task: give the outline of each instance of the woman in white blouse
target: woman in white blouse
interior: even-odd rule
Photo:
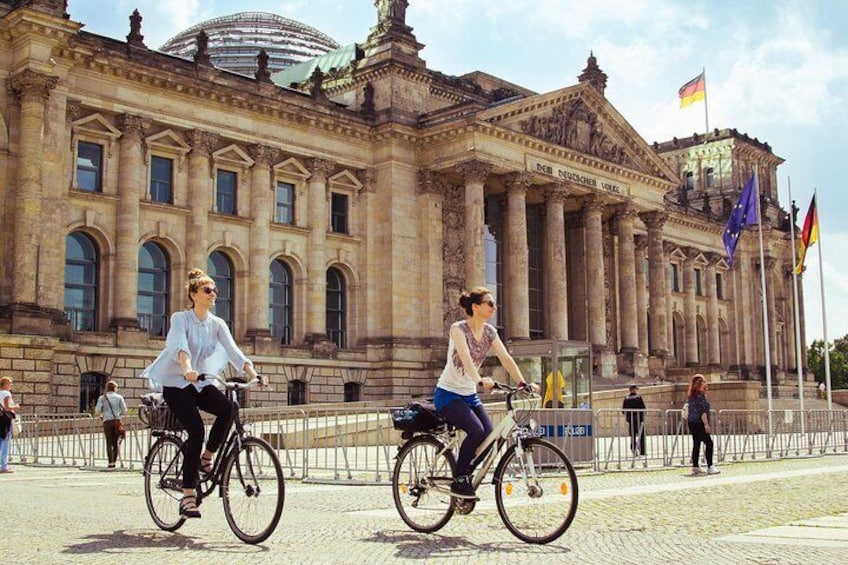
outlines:
[[[231,420],[231,405],[225,395],[210,381],[198,381],[198,374],[218,374],[229,363],[252,378],[259,376],[251,363],[236,344],[226,323],[209,311],[215,304],[218,291],[212,278],[198,268],[189,272],[187,289],[192,308],[172,315],[165,348],[153,363],[143,374],[157,389],[161,388],[165,402],[189,434],[185,444],[183,475],[183,496],[179,510],[184,517],[200,518],[195,492],[200,472],[211,473],[213,456],[225,438]],[[204,426],[199,411],[200,409],[215,415],[216,419],[211,429],[205,451],[201,452],[204,436]]]

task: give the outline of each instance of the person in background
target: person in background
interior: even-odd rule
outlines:
[[[99,416],[102,420],[107,447],[108,468],[113,469],[115,468],[119,450],[119,440],[122,439],[119,435],[118,426],[122,418],[128,411],[124,398],[117,393],[117,383],[114,381],[109,381],[106,386],[106,391],[103,395],[99,397],[95,409],[95,414]]]
[[[488,377],[481,377],[479,370],[490,349],[494,351],[501,363],[513,380],[521,386],[527,386],[519,368],[499,337],[496,328],[487,322],[496,312],[496,304],[489,290],[484,287],[477,287],[460,295],[459,304],[467,314],[467,319],[453,324],[450,329],[448,353],[445,367],[434,392],[434,406],[448,422],[467,433],[459,452],[454,480],[451,486],[451,496],[467,499],[476,499],[474,487],[471,480],[472,464],[475,452],[494,427],[477,393],[478,385],[488,392],[494,387],[494,381]],[[534,391],[538,392],[539,386],[531,385]]]
[[[644,447],[645,443],[644,422],[646,405],[643,399],[638,392],[638,386],[634,384],[629,386],[629,394],[623,399],[622,410],[628,425],[631,452],[635,458],[645,454]]]
[[[827,398],[827,389],[826,385],[824,381],[822,381],[819,386],[819,395],[820,399],[824,399],[823,400]]]
[[[8,468],[8,464],[13,428],[13,420],[17,417],[16,412],[20,406],[14,402],[11,393],[12,378],[3,376],[0,380],[0,406],[2,410],[0,433],[0,473],[13,473],[14,471]]]
[[[708,468],[706,473],[711,474],[721,473],[713,463],[713,455],[714,445],[711,435],[712,431],[710,421],[711,406],[705,395],[709,386],[702,374],[694,374],[691,379],[689,387],[687,400],[688,404],[688,427],[693,441],[692,454],[692,474],[696,475],[705,473],[699,466],[700,448],[702,442],[705,446],[705,455]]]
[[[253,378],[259,378],[264,384],[265,380],[257,374],[252,363],[237,345],[225,321],[209,311],[214,307],[218,291],[212,278],[200,269],[192,269],[188,276],[187,293],[192,308],[172,314],[164,350],[142,374],[156,388],[161,388],[164,401],[189,434],[185,444],[182,484],[183,496],[179,506],[181,515],[188,518],[200,518],[195,492],[201,470],[206,476],[212,472],[212,457],[223,441],[231,423],[231,403],[212,380],[199,381],[199,374],[217,375],[229,364]],[[200,413],[201,409],[216,416],[202,455],[205,428]]]

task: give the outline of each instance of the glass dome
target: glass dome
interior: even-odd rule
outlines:
[[[272,73],[319,56],[339,48],[339,43],[311,26],[273,14],[261,12],[243,12],[235,14],[214,18],[188,28],[167,41],[159,50],[165,53],[184,58],[192,59],[196,50],[196,36],[203,29],[208,37],[208,51],[213,65],[222,69],[251,76],[257,68],[257,55],[263,47],[269,56],[269,69]]]

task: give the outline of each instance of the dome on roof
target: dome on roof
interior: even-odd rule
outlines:
[[[215,67],[251,76],[257,68],[257,55],[263,47],[269,56],[269,71],[275,72],[322,55],[340,47],[336,41],[311,26],[273,14],[261,12],[242,12],[205,21],[183,31],[167,41],[159,50],[170,55],[191,59],[196,51],[196,37],[202,29],[208,36],[208,50],[212,63]]]

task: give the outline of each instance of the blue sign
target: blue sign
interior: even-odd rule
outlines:
[[[540,425],[541,437],[592,437],[592,424],[570,424],[568,425]]]

